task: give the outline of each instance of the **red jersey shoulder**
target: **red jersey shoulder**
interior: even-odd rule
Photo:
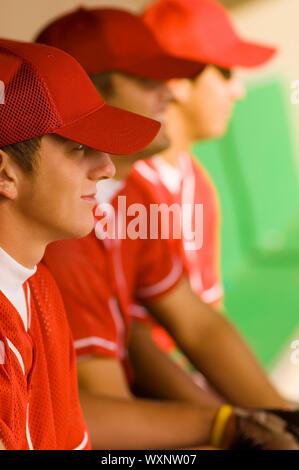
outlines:
[[[99,353],[115,357],[117,353],[118,340],[114,315],[111,311],[116,295],[111,251],[105,249],[104,242],[97,239],[94,232],[82,239],[57,242],[53,243],[47,248],[43,262],[47,265],[56,280],[61,291],[69,322],[75,342],[76,351],[78,356]],[[122,292],[122,297],[127,293]]]
[[[39,289],[39,292],[44,294],[45,295],[48,290],[53,289],[54,291],[58,290],[55,280],[50,272],[47,268],[46,266],[41,263],[38,263],[36,273],[30,278],[30,282],[35,284]]]
[[[129,190],[134,194],[139,194],[143,199],[146,204],[152,203],[157,204],[155,203],[165,202],[170,204],[173,202],[170,193],[161,180],[160,176],[151,159],[138,161],[133,167],[127,181],[128,190]]]
[[[66,240],[53,243],[48,246],[43,259],[43,263],[50,270],[63,294],[63,297],[66,289],[71,292],[82,287],[82,283],[85,284],[91,278],[99,279],[99,272],[106,272],[106,255],[103,244],[97,239],[94,231],[86,237],[79,239]]]
[[[39,263],[35,274],[29,279],[29,283],[32,297],[36,309],[42,312],[50,318],[52,324],[56,317],[57,318],[65,316],[65,311],[60,291],[54,278],[46,266],[41,263]]]

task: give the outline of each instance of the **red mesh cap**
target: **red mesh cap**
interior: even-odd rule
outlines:
[[[231,68],[236,66],[251,67],[261,65],[270,59],[277,49],[242,40],[234,29],[227,11],[221,4],[213,0],[161,0],[146,9],[143,15],[143,20],[152,30],[162,46],[166,48],[169,52],[178,56],[192,60],[197,60],[227,68]]]
[[[124,10],[113,8],[92,9],[80,8],[75,11],[57,19],[47,26],[38,36],[36,41],[58,47],[73,55],[90,75],[106,71],[121,71],[143,77],[164,80],[177,77],[193,77],[203,68],[200,63],[175,57],[160,46],[152,33],[139,17]]]
[[[54,133],[92,148],[116,154],[127,154],[137,152],[148,145],[153,139],[159,130],[160,124],[153,120],[107,105],[96,90],[86,73],[76,60],[66,53],[55,48],[39,44],[24,43],[0,39],[0,98],[0,147],[23,141],[46,134]]]

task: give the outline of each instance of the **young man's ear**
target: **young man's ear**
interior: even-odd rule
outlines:
[[[177,102],[181,103],[185,103],[189,100],[192,87],[192,82],[188,79],[182,78],[184,79],[170,79],[167,83],[168,86],[171,91],[174,98]]]
[[[0,149],[0,196],[3,196],[8,199],[12,200],[16,198],[18,193],[17,188],[17,175],[15,171],[14,165],[12,165],[11,158],[7,153]]]

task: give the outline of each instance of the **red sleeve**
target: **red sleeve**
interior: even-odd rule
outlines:
[[[177,285],[181,279],[183,274],[183,268],[181,260],[172,249],[171,244],[164,240],[148,240],[144,245],[143,254],[138,267],[136,292],[136,297],[142,301],[150,301],[165,295]]]
[[[51,271],[57,283],[62,294],[73,336],[77,356],[82,357],[93,355],[102,355],[116,358],[120,357],[122,351],[114,314],[117,315],[118,306],[114,294],[114,289],[109,276],[109,263],[105,252],[102,248],[101,244],[92,234],[86,238],[78,240],[69,240],[53,243],[48,247],[43,261]]]
[[[159,297],[163,296],[173,289],[179,282],[183,275],[183,265],[180,257],[179,248],[179,243],[171,238],[162,238],[160,224],[158,230],[158,237],[153,232],[153,222],[152,201],[145,192],[144,195],[144,206],[147,211],[147,238],[139,240],[139,251],[137,255],[136,284],[135,297],[142,301],[149,301]]]

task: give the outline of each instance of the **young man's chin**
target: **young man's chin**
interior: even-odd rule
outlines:
[[[193,139],[194,141],[201,140],[215,140],[223,138],[227,131],[228,125],[229,124],[225,124],[223,125],[215,126],[215,127],[208,129],[204,132],[198,133],[198,135]]]
[[[71,222],[66,229],[61,231],[59,235],[57,235],[56,241],[65,239],[78,238],[82,238],[90,234],[94,228],[95,225],[93,213],[91,212],[90,216]]]

